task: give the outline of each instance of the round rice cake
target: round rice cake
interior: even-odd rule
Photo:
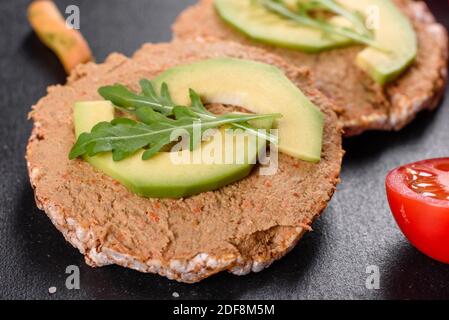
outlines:
[[[67,84],[49,87],[47,95],[34,106],[30,116],[34,123],[26,154],[30,179],[38,207],[43,210],[66,239],[84,255],[87,263],[95,267],[116,264],[143,272],[156,273],[182,282],[193,283],[224,270],[240,275],[260,271],[292,249],[306,231],[310,230],[312,222],[326,207],[338,183],[343,153],[341,143],[341,130],[331,101],[314,88],[306,69],[293,67],[278,57],[259,49],[226,42],[202,42],[187,41],[168,44],[147,44],[131,59],[119,54],[111,54],[103,64],[88,63],[77,67],[68,79]],[[259,61],[277,66],[321,109],[325,117],[322,160],[315,165],[280,154],[278,172],[272,176],[260,176],[256,169],[249,177],[215,191],[207,192],[184,199],[160,199],[139,197],[83,160],[68,160],[68,154],[75,140],[72,110],[75,102],[101,99],[96,90],[101,86],[121,83],[137,91],[139,79],[151,79],[168,68],[200,60],[217,57],[232,57]]]
[[[410,20],[417,34],[419,50],[416,62],[399,78],[383,87],[377,84],[353,63],[363,46],[355,46],[327,51],[317,54],[312,54],[260,44],[248,38],[223,22],[215,11],[212,0],[200,0],[197,4],[185,10],[177,19],[173,26],[174,38],[179,39],[194,39],[211,38],[236,41],[245,44],[261,47],[279,55],[295,66],[308,66],[312,71],[319,89],[338,104],[337,112],[344,128],[345,136],[357,135],[369,130],[400,130],[415,118],[418,112],[436,108],[444,93],[447,76],[448,40],[446,29],[436,21],[424,1],[392,0]]]

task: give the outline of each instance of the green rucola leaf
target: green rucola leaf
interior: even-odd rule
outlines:
[[[166,83],[163,83],[161,87],[161,99],[162,101],[165,105],[174,106],[174,104],[172,100],[171,95],[170,95],[168,87]]]
[[[137,117],[139,121],[126,118],[115,119],[110,122],[102,122],[94,126],[90,133],[81,134],[69,154],[69,158],[73,159],[85,155],[92,156],[105,152],[112,152],[114,161],[120,161],[132,155],[140,150],[145,149],[142,156],[143,160],[149,159],[172,142],[177,140],[181,135],[187,134],[190,139],[190,148],[194,148],[201,142],[202,134],[206,130],[228,125],[243,128],[264,138],[270,138],[270,136],[260,133],[247,123],[254,120],[279,118],[280,114],[259,115],[255,114],[236,114],[214,115],[205,108],[199,96],[193,90],[189,90],[192,101],[192,107],[176,106],[172,100],[167,85],[162,85],[160,98],[149,81],[141,80],[142,95],[134,94],[122,85],[117,85],[100,88],[99,93],[106,98],[108,98],[122,110],[131,113]]]
[[[194,129],[198,128],[201,134],[207,129],[216,128],[233,123],[237,121],[245,122],[253,120],[272,118],[279,115],[245,115],[238,118],[234,117],[221,116],[210,120],[203,120],[199,123],[195,120],[189,117],[182,117],[176,120],[160,115],[154,115],[153,119],[157,119],[157,121],[148,124],[125,118],[114,119],[111,123],[103,122],[95,126],[90,133],[83,133],[73,147],[69,156],[71,160],[85,154],[92,156],[102,152],[112,152],[114,161],[120,161],[130,156],[143,148],[147,149],[143,155],[143,160],[148,159],[174,140],[180,136],[173,136],[173,132],[187,132],[192,140],[194,137]],[[199,140],[194,140],[193,144],[196,145]],[[202,139],[199,135],[196,139]],[[155,111],[148,111],[155,113]]]
[[[140,108],[150,108],[156,111],[166,115],[170,115],[174,106],[175,105],[168,104],[166,100],[159,97],[155,97],[143,95],[139,95],[132,92],[123,85],[115,84],[117,85],[101,87],[98,91],[101,96],[105,99],[111,101],[115,105],[119,107],[123,108],[129,111],[129,112],[133,112]]]
[[[333,0],[314,0],[314,2],[320,5],[324,8],[334,13],[343,17],[349,21],[359,33],[368,37],[372,38],[371,32],[367,29],[363,20],[359,15],[359,14],[348,9],[341,5],[337,2]]]
[[[191,101],[191,109],[196,112],[202,114],[208,115],[212,115],[205,107],[200,97],[193,89],[189,89],[189,94]]]
[[[111,101],[118,109],[136,115],[139,121],[147,123],[147,113],[144,109],[150,109],[168,116],[173,115],[176,104],[174,104],[170,96],[168,86],[164,83],[161,87],[161,92],[164,91],[165,98],[159,97],[151,81],[144,79],[139,82],[142,90],[142,95],[138,95],[128,90],[126,87],[119,85],[103,87],[99,89],[99,94],[104,98]],[[197,119],[207,120],[214,119],[218,116],[211,113],[205,108],[199,95],[193,89],[189,89],[189,93],[191,101],[191,107],[188,109],[195,113]],[[273,143],[277,143],[276,137],[266,133],[260,132],[255,128],[247,124],[236,121],[231,127],[245,130],[249,133]],[[194,117],[193,113],[191,116]]]
[[[342,36],[350,39],[358,43],[370,46],[379,50],[386,52],[389,52],[384,48],[369,35],[357,32],[349,28],[341,27],[332,24],[315,18],[309,15],[306,10],[300,10],[297,12],[292,11],[281,2],[274,0],[259,0],[264,7],[270,11],[301,25],[321,30],[327,33]]]

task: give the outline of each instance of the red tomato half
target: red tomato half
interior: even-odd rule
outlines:
[[[425,160],[400,167],[391,171],[386,178],[386,187],[389,204],[395,218],[401,230],[413,245],[423,253],[437,260],[449,264],[449,158],[442,158],[438,159]]]

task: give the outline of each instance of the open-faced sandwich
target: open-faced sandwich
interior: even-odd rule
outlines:
[[[261,49],[248,47],[235,43],[215,41],[179,41],[169,44],[147,44],[130,59],[118,54],[109,55],[105,63],[80,65],[71,74],[66,85],[49,87],[47,95],[34,106],[31,115],[34,126],[27,150],[28,168],[37,203],[67,240],[81,252],[90,266],[120,265],[144,272],[156,273],[183,282],[195,282],[224,270],[240,275],[261,270],[288,252],[311,227],[312,222],[324,210],[338,183],[342,158],[341,129],[331,101],[316,89],[307,69],[292,66],[280,58]],[[201,139],[195,138],[195,130],[199,130]]]
[[[448,41],[445,28],[437,23],[424,2],[408,0],[202,0],[182,13],[173,27],[176,39],[211,38],[231,40],[262,47],[278,54],[294,65],[310,67],[320,89],[338,104],[338,113],[347,135],[355,135],[368,130],[399,130],[411,121],[419,111],[436,107],[444,91],[447,72]]]

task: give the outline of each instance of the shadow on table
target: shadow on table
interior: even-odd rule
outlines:
[[[405,239],[391,249],[391,255],[387,257],[381,286],[383,291],[383,298],[388,299],[449,299],[449,266],[431,259],[421,253],[411,245]]]
[[[410,124],[399,132],[370,131],[358,136],[345,139],[343,144],[346,151],[345,164],[353,162],[359,165],[365,162],[370,162],[373,158],[377,158],[380,154],[390,149],[411,143],[415,143],[425,136],[437,117],[441,110],[441,107],[432,112],[424,111],[418,114],[416,119]],[[444,102],[440,104],[443,106]]]
[[[316,231],[308,234],[301,240],[296,248],[285,257],[262,272],[241,277],[225,273],[218,274],[199,283],[190,285],[178,283],[156,275],[146,274],[116,266],[93,268],[87,266],[78,250],[70,246],[52,224],[48,217],[35,206],[33,190],[28,185],[23,187],[23,191],[15,209],[16,215],[13,226],[22,247],[21,258],[16,263],[17,267],[34,274],[41,274],[44,282],[58,284],[58,293],[53,297],[59,299],[173,299],[172,293],[177,291],[182,299],[235,299],[254,295],[261,298],[276,298],[276,292],[280,292],[280,298],[284,297],[290,293],[295,293],[298,286],[307,276],[309,269],[316,259],[317,254],[321,249],[320,235],[325,232],[327,224],[323,223],[323,219],[319,219],[314,226]],[[65,268],[73,264],[79,266],[81,274],[81,290],[64,290]],[[40,298],[43,294],[40,287],[39,292],[29,292],[29,296]]]
[[[269,268],[259,273],[253,273],[241,277],[223,272],[195,284],[188,284],[178,283],[156,275],[147,275],[117,267],[112,267],[114,271],[102,273],[102,277],[110,277],[110,283],[124,292],[130,293],[130,298],[147,299],[173,299],[172,293],[176,292],[180,295],[180,299],[205,299],[209,300],[220,299],[236,299],[257,297],[259,299],[282,299],[290,294],[297,295],[297,287],[307,276],[312,265],[315,261],[314,257],[320,249],[320,232],[315,232],[305,236],[295,249],[282,259],[276,262]],[[319,228],[319,220],[315,226]]]
[[[39,210],[35,205],[34,194],[26,178],[26,182],[21,186],[22,190],[14,209],[15,214],[11,222],[10,228],[12,228],[15,254],[8,259],[13,259],[12,264],[18,273],[22,273],[21,277],[17,279],[17,290],[22,289],[27,290],[26,296],[33,299],[46,298],[51,298],[46,291],[46,286],[57,286],[60,290],[64,285],[66,276],[65,271],[66,267],[70,265],[76,265],[80,266],[83,260],[76,250],[65,241],[62,235],[58,232],[44,212]],[[59,291],[55,298],[60,298],[64,293]],[[30,275],[33,275],[33,281],[30,281]]]
[[[25,54],[26,60],[30,64],[35,71],[45,73],[51,76],[52,83],[65,83],[66,79],[66,74],[63,67],[55,54],[42,43],[34,32],[30,32],[25,38],[21,44],[21,53]]]
[[[192,298],[233,299],[247,298],[266,299],[292,299],[296,298],[302,294],[307,294],[306,290],[302,290],[300,287],[310,282],[310,274],[319,257],[324,250],[321,237],[327,225],[321,217],[314,225],[314,232],[308,233],[304,237],[293,250],[280,260],[275,262],[267,269],[259,273],[254,273],[241,277],[229,274],[223,273],[192,286],[189,291],[193,294]],[[184,291],[189,288],[183,287]]]

